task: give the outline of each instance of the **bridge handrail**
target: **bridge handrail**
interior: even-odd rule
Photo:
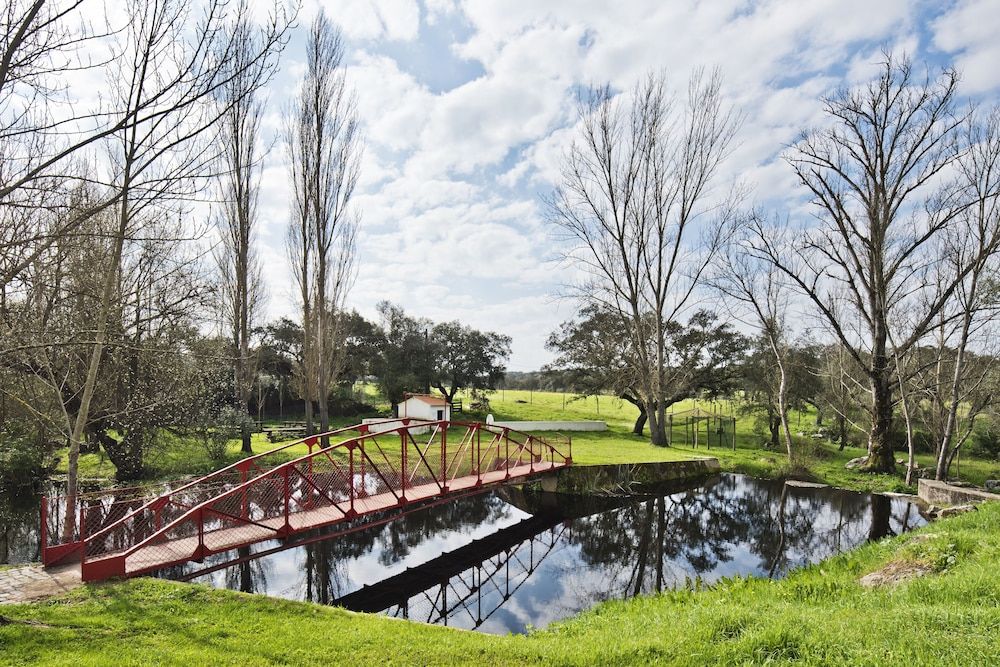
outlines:
[[[422,420],[410,418],[398,418],[363,424],[343,430],[363,430],[359,436],[329,446],[282,463],[244,482],[189,509],[174,520],[120,554],[121,557],[127,558],[198,513],[204,511],[207,507],[233,495],[241,493],[267,476],[272,475],[283,469],[290,469],[320,454],[344,447],[351,448],[363,440],[381,434],[406,431],[413,426],[441,427],[460,426],[488,430],[494,434],[515,433],[526,437],[526,444],[537,442],[561,456],[567,464],[571,462],[570,456],[564,455],[542,438],[514,429],[475,422],[456,422],[445,420]],[[399,427],[373,434],[368,432],[367,427],[386,423],[401,422]],[[534,450],[528,450],[534,456]]]
[[[85,545],[90,541],[102,538],[125,522],[151,509],[156,504],[162,502],[171,496],[208,482],[213,479],[247,466],[253,462],[262,458],[305,443],[310,449],[316,445],[316,441],[346,432],[360,430],[372,425],[377,425],[387,422],[401,421],[398,419],[387,419],[376,422],[372,422],[344,427],[330,431],[306,436],[297,440],[291,441],[273,449],[241,459],[229,465],[198,478],[192,480],[186,484],[159,495],[145,503],[141,506],[91,535],[87,535],[81,540]],[[86,560],[86,548],[82,558]],[[274,467],[281,467],[285,462]]]

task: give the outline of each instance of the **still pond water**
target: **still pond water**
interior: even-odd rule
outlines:
[[[290,548],[273,541],[162,572],[160,576],[297,600],[304,600],[492,633],[521,633],[579,613],[601,601],[681,586],[699,578],[707,583],[733,574],[779,577],[794,569],[871,540],[903,532],[924,524],[915,506],[901,499],[822,488],[801,488],[725,473],[688,490],[597,501],[531,514],[538,509],[513,489],[502,489],[456,500],[373,525],[355,526],[356,532],[332,538],[320,531],[308,537],[313,541]]]

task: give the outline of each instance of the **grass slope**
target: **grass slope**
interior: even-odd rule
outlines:
[[[708,590],[686,590],[621,602],[608,602],[581,616],[528,636],[497,637],[347,612],[336,609],[148,579],[88,587],[48,603],[0,608],[9,621],[0,625],[0,664],[100,665],[443,664],[567,664],[675,664],[679,665],[776,663],[865,665],[996,664],[1000,656],[1000,591],[994,569],[1000,554],[1000,504],[994,503],[970,514],[932,524],[915,533],[869,545],[791,574],[785,580],[729,579]],[[891,588],[868,590],[859,586],[858,577],[891,562],[930,565],[934,573]]]

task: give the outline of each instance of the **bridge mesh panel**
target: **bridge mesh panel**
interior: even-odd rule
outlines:
[[[314,457],[308,461],[291,469],[289,480],[290,484],[289,523],[293,529],[299,530],[339,520],[345,517],[349,503],[349,474],[331,457],[325,453]]]
[[[402,478],[401,465],[402,457],[399,436],[393,433],[381,438],[364,439],[353,451],[354,468],[350,486],[354,494],[354,510],[359,513],[377,511],[397,504],[401,495]]]
[[[126,561],[126,572],[146,570],[275,537],[286,529],[301,530],[343,520],[352,509],[360,515],[397,506],[405,489],[408,500],[439,496],[442,483],[455,491],[502,480],[510,468],[518,468],[516,474],[524,474],[531,463],[537,470],[565,463],[543,440],[488,427],[453,426],[447,430],[447,443],[440,428],[434,428],[428,433],[411,435],[408,428],[341,442],[289,463],[289,452],[262,455],[238,468],[228,468],[193,483],[178,482],[172,492],[147,505],[149,495],[91,500],[86,519],[87,559],[99,558],[132,550]],[[58,515],[59,506],[52,506],[50,515]],[[281,462],[275,469],[267,466]]]
[[[157,488],[155,493],[147,493],[137,501],[116,502],[116,505],[128,504],[128,512],[98,512],[100,518],[92,520],[88,509],[87,520],[87,539],[86,552],[88,558],[98,558],[118,552],[141,541],[161,528],[180,518],[190,509],[215,497],[240,483],[243,476],[237,469],[221,471],[205,479],[192,482],[172,483],[177,489],[171,490],[169,485]],[[163,501],[147,507],[142,506],[159,497]]]

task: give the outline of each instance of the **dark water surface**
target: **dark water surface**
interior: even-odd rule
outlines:
[[[35,489],[26,488],[8,493],[0,493],[0,564],[36,562],[41,561],[40,542],[40,495]]]
[[[707,582],[734,575],[782,576],[789,571],[874,539],[897,534],[925,523],[914,506],[902,499],[822,488],[802,488],[726,473],[688,491],[569,504],[540,511],[530,497],[510,489],[489,492],[421,510],[335,538],[318,531],[309,537],[315,541],[286,549],[278,542],[264,543],[162,572],[161,576],[285,598],[310,601],[492,633],[523,632],[581,612],[604,600],[673,588],[697,577]]]

